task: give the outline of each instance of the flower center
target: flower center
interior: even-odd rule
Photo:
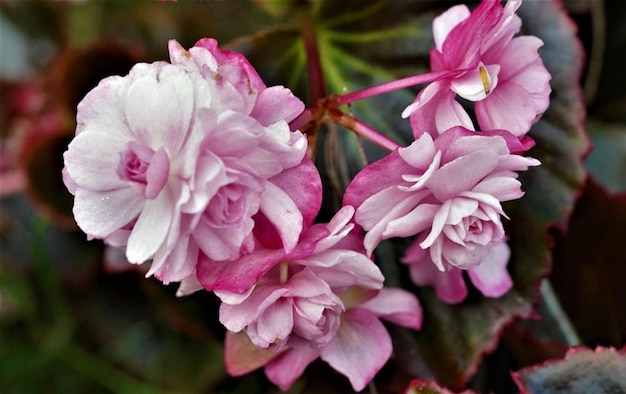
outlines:
[[[211,201],[208,208],[205,213],[213,224],[217,226],[230,225],[228,224],[238,223],[246,212],[248,207],[247,200],[247,194],[244,187],[235,183],[231,183],[222,187],[217,194]]]
[[[163,147],[155,152],[153,149],[135,142],[129,142],[125,150],[121,153],[120,161],[117,168],[117,175],[122,179],[134,183],[147,199],[155,199],[158,195],[165,185],[169,176],[169,169],[170,165],[168,156]]]

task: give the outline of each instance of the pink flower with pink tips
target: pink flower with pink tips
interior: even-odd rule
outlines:
[[[521,20],[514,12],[521,6],[522,0],[509,0],[504,7],[496,0],[485,0],[471,13],[466,5],[454,6],[433,21],[433,33],[436,47],[430,51],[431,70],[435,72],[448,71],[446,75],[431,84],[419,93],[414,103],[405,109],[402,116],[410,118],[415,138],[424,133],[440,133],[458,124],[474,131],[474,125],[469,115],[456,99],[456,95],[473,102],[477,121],[482,130],[504,129],[522,138],[548,107],[551,89],[549,83],[551,77],[538,53],[538,48],[544,44],[539,38],[531,36],[513,36],[520,31]]]

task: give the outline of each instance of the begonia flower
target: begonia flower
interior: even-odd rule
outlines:
[[[348,377],[355,390],[362,390],[391,356],[391,338],[379,318],[416,329],[420,329],[422,319],[421,310],[415,296],[403,290],[382,288],[384,278],[378,267],[363,253],[362,240],[351,221],[355,209],[345,205],[328,224],[316,224],[302,234],[300,244],[290,253],[271,257],[272,265],[244,294],[222,289],[214,291],[222,301],[219,320],[228,328],[225,353],[227,370],[234,376],[241,375],[264,365],[267,377],[285,391],[303,372],[309,363],[320,357],[338,371]],[[234,273],[244,271],[235,265],[251,266],[245,257],[226,266]],[[211,288],[217,285],[203,275],[201,264],[198,277],[204,285],[208,279]],[[261,250],[256,258],[262,260],[268,257],[267,250]]]
[[[306,137],[297,131],[291,132],[288,125],[305,107],[287,88],[279,86],[266,88],[258,75],[242,55],[219,49],[215,40],[205,39],[188,51],[172,40],[169,47],[171,63],[161,62],[135,65],[127,76],[106,78],[82,100],[78,107],[76,136],[65,154],[64,182],[75,196],[74,213],[77,223],[90,238],[104,239],[108,244],[125,249],[128,262],[139,264],[152,259],[150,272],[164,282],[180,281],[194,275],[196,262],[202,255],[213,261],[225,261],[237,258],[253,249],[255,217],[262,217],[266,227],[271,226],[285,250],[293,249],[304,223],[313,219],[302,215],[318,209],[298,207],[292,194],[284,190],[278,181],[293,187],[299,177],[310,175],[310,165],[301,165],[307,149]],[[302,188],[311,184],[310,179],[304,179]]]
[[[348,187],[343,202],[357,207],[355,221],[367,231],[364,244],[369,255],[381,240],[396,237],[422,236],[419,246],[423,249],[428,249],[430,257],[440,271],[444,271],[448,265],[463,269],[473,268],[480,264],[489,252],[491,245],[506,239],[500,217],[504,215],[500,202],[519,198],[523,195],[516,172],[539,164],[538,160],[518,155],[525,148],[515,136],[504,131],[476,132],[455,126],[434,139],[427,133],[407,147],[398,149],[386,157],[371,164],[358,173]]]
[[[522,138],[548,107],[551,89],[549,83],[551,77],[538,53],[538,48],[544,44],[539,38],[532,36],[513,36],[520,31],[521,19],[514,13],[521,5],[521,0],[509,0],[503,8],[499,0],[485,0],[472,12],[464,5],[454,6],[432,21],[435,46],[430,53],[431,68],[433,72],[448,71],[446,76],[428,86],[418,94],[414,103],[405,109],[402,117],[409,117],[415,138],[426,132],[442,132],[453,126],[463,126],[469,129],[475,129],[471,119],[463,107],[455,100],[456,95],[473,102],[477,121],[482,130],[504,129]]]

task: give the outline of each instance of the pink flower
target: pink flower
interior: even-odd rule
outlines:
[[[524,148],[515,136],[502,131],[476,133],[461,127],[455,127],[445,132],[434,140],[426,133],[408,147],[398,149],[385,158],[366,167],[356,176],[348,187],[343,202],[357,207],[355,219],[368,233],[365,237],[365,248],[370,255],[381,240],[396,237],[420,236],[420,248],[429,250],[430,258],[442,272],[449,266],[465,269],[477,266],[487,255],[493,243],[502,241],[505,237],[500,218],[504,213],[499,202],[520,198],[523,194],[515,171],[521,171],[540,163],[536,160],[517,155]]]
[[[172,64],[162,62],[135,65],[127,77],[107,77],[83,99],[78,108],[76,136],[65,154],[64,181],[75,197],[74,214],[77,222],[90,238],[104,239],[110,245],[125,248],[129,263],[141,263],[153,259],[149,275],[154,274],[164,282],[179,281],[195,275],[196,263],[201,256],[216,261],[231,260],[251,251],[255,245],[254,229],[257,217],[264,222],[263,226],[277,234],[276,241],[287,250],[294,249],[299,233],[318,209],[319,200],[314,199],[306,206],[294,202],[300,198],[282,187],[315,189],[315,176],[311,176],[311,165],[303,162],[307,146],[306,138],[299,132],[291,132],[288,125],[305,107],[287,88],[279,86],[267,88],[247,60],[238,53],[219,50],[215,40],[204,39],[188,51],[172,40],[169,47]],[[298,183],[300,176],[310,177]]]
[[[549,84],[550,76],[538,54],[538,49],[544,43],[535,36],[512,37],[520,30],[522,20],[514,13],[521,6],[521,0],[509,0],[503,8],[497,0],[485,0],[472,12],[464,5],[454,6],[433,21],[433,33],[436,46],[430,53],[432,71],[451,71],[443,79],[433,83],[420,92],[414,103],[403,112],[404,117],[410,116],[412,126],[416,139],[424,132],[442,132],[453,126],[460,125],[473,130],[473,125],[469,116],[455,99],[456,95],[475,103],[476,117],[481,130],[505,129],[520,137],[524,136],[548,107],[551,89]]]
[[[281,349],[290,342],[299,341],[306,341],[318,346],[326,344],[335,336],[339,323],[339,316],[344,310],[343,304],[327,283],[319,278],[309,268],[304,268],[287,278],[281,278],[281,266],[277,266],[265,276],[247,293],[243,295],[221,291],[216,292],[223,302],[220,311],[220,320],[229,331],[236,332],[244,330],[252,342],[258,347],[267,348],[271,346]]]
[[[220,320],[228,330],[225,354],[227,369],[233,376],[241,375],[264,365],[267,377],[284,390],[289,388],[311,361],[320,357],[349,378],[355,390],[361,390],[387,361],[391,354],[391,339],[378,317],[416,329],[421,326],[421,310],[415,296],[400,289],[382,289],[383,277],[379,269],[362,251],[362,239],[354,230],[354,224],[350,223],[354,210],[351,206],[344,206],[329,223],[314,225],[302,234],[300,244],[290,253],[272,257],[269,271],[257,272],[260,277],[250,290],[242,294],[226,290],[216,290],[223,303],[220,309]],[[232,266],[238,264],[252,268],[246,257],[227,266],[236,273],[245,271]],[[251,255],[258,262],[268,257],[267,250],[260,250],[257,256]],[[204,278],[200,270],[199,278],[202,283]]]

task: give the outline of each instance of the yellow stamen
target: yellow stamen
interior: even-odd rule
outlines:
[[[279,279],[281,284],[283,284],[287,282],[288,278],[288,261],[283,261],[278,264],[280,264],[279,269]]]
[[[489,75],[488,77],[487,70],[482,66],[480,66],[479,69],[481,79],[486,96],[490,93],[489,82]]]

